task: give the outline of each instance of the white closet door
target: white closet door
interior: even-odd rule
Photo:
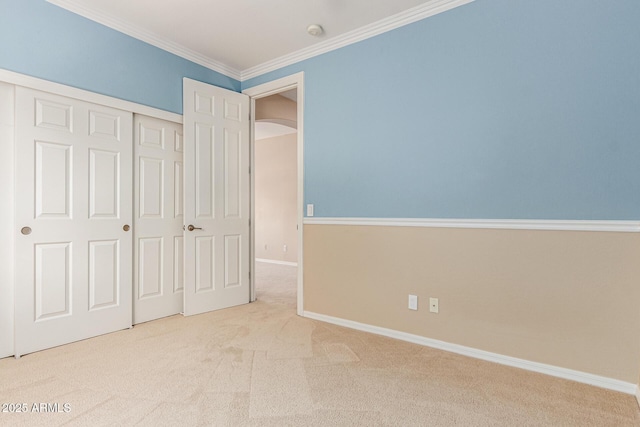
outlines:
[[[128,231],[132,221],[132,113],[18,87],[16,93],[16,218],[15,353],[19,355],[130,327],[132,323],[132,232]]]
[[[182,312],[184,275],[183,264],[183,193],[184,181],[182,125],[141,115],[134,115],[134,160],[134,199],[135,203],[134,252],[134,324],[148,321]]]
[[[185,149],[185,223],[187,227],[185,234],[185,316],[242,304],[248,303],[250,295],[249,274],[249,221],[250,217],[249,168],[249,100],[248,96],[185,78],[183,82]]]

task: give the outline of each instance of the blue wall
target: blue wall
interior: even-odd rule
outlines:
[[[640,219],[640,0],[560,0],[476,0],[475,2],[364,41],[243,82],[242,89],[300,71],[305,71],[305,203],[314,203],[316,216],[333,217],[512,218],[517,219]]]
[[[67,11],[42,0],[0,0],[0,67],[9,70],[178,113],[182,113],[182,78],[187,77],[233,90],[238,92],[241,86],[238,81]]]
[[[379,217],[583,219],[640,219],[640,24],[640,1],[634,0],[603,2],[599,0],[477,0],[472,3],[376,37],[264,75],[241,84],[245,88],[300,71],[305,71],[305,203],[315,203],[316,216]],[[0,67],[10,70],[179,113],[182,108],[182,76],[238,91],[241,83],[40,0],[0,0]]]

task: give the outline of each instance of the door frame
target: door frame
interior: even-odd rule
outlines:
[[[304,130],[304,71],[295,74],[264,83],[241,91],[250,97],[250,118],[251,134],[250,138],[251,176],[250,190],[251,196],[251,211],[250,216],[251,220],[250,233],[250,269],[251,273],[250,288],[250,302],[256,301],[255,282],[255,172],[255,167],[255,100],[292,89],[297,88],[297,228],[297,269],[297,314],[302,317],[304,312],[303,303],[303,238],[304,200],[304,154],[303,150]]]

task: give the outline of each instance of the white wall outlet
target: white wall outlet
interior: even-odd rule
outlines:
[[[439,313],[439,303],[438,298],[429,298],[429,311],[433,313]]]
[[[285,243],[283,247],[283,252],[287,252],[287,246]]]
[[[312,204],[307,204],[307,217],[313,217],[314,215],[314,205]]]
[[[409,295],[408,298],[408,308],[411,310],[417,310],[418,308],[418,297],[415,295]]]

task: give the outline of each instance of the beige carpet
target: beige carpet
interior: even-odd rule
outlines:
[[[0,403],[26,403],[31,411],[34,403],[67,404],[71,411],[56,413],[0,413],[0,425],[144,426],[241,425],[266,426],[412,426],[640,426],[640,410],[632,396],[481,361],[295,316],[295,268],[258,263],[258,303],[187,318],[176,316],[140,325],[135,328],[32,354],[17,360],[11,358],[0,360]]]

